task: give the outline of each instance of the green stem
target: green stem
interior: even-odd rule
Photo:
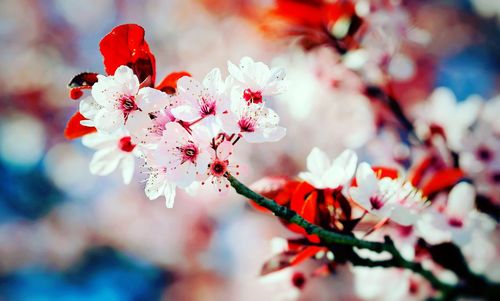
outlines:
[[[365,266],[397,267],[410,270],[420,275],[428,281],[436,289],[445,295],[454,290],[454,286],[445,283],[440,280],[430,271],[422,267],[420,263],[406,260],[399,252],[390,238],[386,236],[384,242],[375,242],[359,239],[352,236],[326,230],[320,226],[310,223],[294,211],[284,206],[279,205],[274,201],[263,196],[255,192],[246,186],[231,175],[227,174],[227,178],[237,193],[254,201],[259,205],[269,210],[277,216],[304,229],[309,234],[314,234],[318,236],[324,244],[329,245],[333,244],[346,245],[363,249],[367,249],[377,253],[386,252],[391,253],[392,259],[378,262],[372,261],[368,264],[369,260],[361,258],[354,264],[365,264]]]

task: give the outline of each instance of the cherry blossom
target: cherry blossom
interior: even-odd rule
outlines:
[[[135,167],[135,158],[140,157],[142,154],[133,141],[130,135],[123,133],[118,133],[114,135],[107,135],[99,133],[93,133],[83,137],[82,142],[85,146],[97,150],[90,163],[90,170],[92,174],[101,175],[101,176],[108,175],[118,168],[121,168],[123,180],[126,184],[129,184],[133,176]]]
[[[250,143],[275,142],[281,140],[286,134],[286,129],[278,125],[279,123],[279,116],[271,109],[258,104],[252,103],[248,104],[244,99],[233,99],[230,110],[226,114],[222,114],[221,118],[222,124],[222,129],[228,134],[237,134]]]
[[[152,165],[148,169],[149,176],[146,183],[145,189],[145,193],[147,197],[151,200],[157,199],[161,196],[165,196],[165,204],[167,208],[173,208],[175,198],[176,194],[176,185],[167,179],[167,172],[166,168],[162,167],[152,167],[156,165],[150,163],[148,163]]]
[[[475,201],[476,193],[473,185],[466,182],[460,182],[449,192],[447,203],[444,208],[432,208],[428,210],[422,215],[421,219],[417,224],[417,228],[420,236],[424,238],[427,242],[435,244],[443,242],[451,241],[458,245],[462,246],[470,241],[473,230],[479,228],[479,225],[486,217],[475,210]]]
[[[394,179],[389,177],[385,177],[378,179],[376,174],[368,163],[362,162],[357,169],[356,176],[357,186],[349,188],[349,193],[353,200],[369,212],[381,218],[389,218],[400,225],[407,226],[416,222],[419,213],[424,207],[425,200],[422,195],[422,193],[410,184],[398,178]]]
[[[232,77],[236,80],[234,92],[237,97],[243,97],[247,103],[263,103],[267,97],[276,95],[282,93],[286,89],[287,83],[284,79],[286,75],[284,68],[274,68],[270,69],[267,65],[261,62],[254,62],[252,58],[248,57],[243,57],[240,62],[239,66],[234,65],[232,62],[228,61],[228,69]]]
[[[199,127],[193,130],[191,135],[180,123],[173,122],[167,123],[163,132],[163,137],[153,155],[155,162],[161,167],[165,169],[168,180],[174,183],[181,188],[185,188],[191,185],[195,181],[203,176],[208,166],[210,159],[210,155],[207,149],[208,143],[205,139],[208,137],[206,129]]]
[[[64,132],[69,139],[83,137],[83,144],[96,151],[90,163],[91,174],[107,175],[119,168],[125,184],[133,178],[136,159],[141,162],[145,179],[144,194],[151,200],[164,197],[166,208],[173,208],[178,189],[188,193],[195,190],[212,189],[225,194],[233,187],[235,192],[253,201],[255,208],[266,213],[273,213],[294,236],[286,240],[286,248],[262,266],[261,274],[285,272],[287,283],[294,286],[294,295],[306,292],[316,277],[347,269],[359,298],[375,300],[420,300],[427,296],[438,297],[454,286],[465,292],[478,284],[489,286],[479,275],[462,275],[438,255],[444,250],[460,260],[459,251],[485,275],[488,264],[496,260],[494,239],[496,223],[485,213],[495,216],[495,203],[500,187],[499,119],[500,97],[485,103],[476,95],[459,102],[448,88],[437,88],[426,102],[416,103],[421,87],[410,82],[393,85],[394,81],[410,79],[423,69],[414,63],[414,53],[400,53],[401,39],[426,43],[426,34],[410,25],[409,13],[395,4],[382,1],[320,1],[314,4],[293,0],[283,0],[270,15],[288,21],[291,35],[304,34],[302,43],[309,55],[290,59],[291,75],[296,77],[290,94],[284,93],[288,86],[283,67],[274,68],[244,56],[237,65],[227,61],[227,70],[213,69],[200,80],[185,71],[171,73],[155,86],[156,64],[140,26],[129,23],[115,28],[100,43],[106,75],[89,72],[80,73],[70,81],[70,97],[75,100],[83,98]],[[315,146],[307,157],[306,170],[298,174],[298,179],[289,177],[296,169],[295,150],[289,148],[278,157],[272,156],[274,149],[264,150],[265,158],[278,158],[270,168],[278,174],[267,177],[264,187],[248,187],[239,180],[240,166],[232,161],[240,149],[245,154],[255,151],[243,143],[277,142],[287,134],[278,114],[284,103],[291,107],[289,117],[309,121],[292,128],[295,135],[305,137],[302,147],[320,139],[332,149],[339,146],[358,149],[365,156],[384,166],[373,167],[364,161],[358,165],[358,155],[349,148],[333,158]],[[290,271],[312,258],[317,261],[290,275]],[[323,124],[325,120],[335,120],[334,134]],[[410,96],[400,95],[399,90],[412,84]],[[408,103],[416,104],[412,118],[407,118]],[[284,168],[275,168],[277,164],[294,163]],[[388,112],[398,118],[385,119]],[[391,284],[380,287],[380,279]],[[441,276],[452,273],[451,281]],[[310,135],[302,128],[311,128]],[[198,64],[192,72],[199,72]]]
[[[229,98],[226,93],[230,84],[231,79],[227,78],[224,82],[221,78],[221,71],[217,68],[215,68],[207,74],[201,83],[191,77],[186,76],[179,79],[177,83],[178,97],[180,105],[173,109],[172,113],[177,119],[188,122],[197,122],[203,119],[204,124],[210,127],[216,126],[217,122],[216,116],[227,110],[229,106]]]
[[[207,179],[201,184],[204,184],[208,182],[214,185],[217,190],[221,193],[226,193],[229,191],[230,185],[229,181],[225,177],[226,172],[230,172],[236,176],[240,173],[236,171],[239,167],[239,165],[234,165],[230,163],[229,158],[233,152],[233,144],[229,141],[224,141],[218,145],[216,149],[210,148],[209,150],[211,157],[207,172]]]
[[[148,87],[141,88],[138,78],[128,66],[120,66],[112,76],[97,75],[99,81],[92,86],[92,98],[87,98],[82,101],[81,109],[84,116],[93,120],[93,124],[98,130],[109,133],[120,129],[130,119],[136,118],[140,112],[147,113],[157,111],[167,104],[168,100],[168,95],[158,90]]]
[[[438,88],[431,95],[428,102],[418,108],[417,130],[423,138],[429,137],[429,128],[440,129],[445,132],[445,138],[448,145],[452,150],[459,151],[463,146],[463,139],[466,134],[468,129],[476,120],[479,114],[482,103],[482,99],[477,96],[471,96],[463,102],[457,102],[456,98],[452,91],[446,88]]]
[[[128,120],[127,127],[133,136],[143,144],[155,146],[161,140],[166,124],[177,120],[171,112],[177,103],[174,97],[170,97],[167,105],[162,109],[149,113],[141,111],[134,115],[134,118]]]
[[[300,178],[308,182],[316,188],[319,189],[329,188],[334,189],[345,187],[351,180],[355,173],[357,161],[357,155],[352,151],[348,149],[343,152],[331,162],[328,156],[323,151],[315,147],[310,153],[307,158],[307,172],[301,172],[299,175]]]
[[[498,139],[500,135],[500,125],[497,113],[500,108],[500,96],[485,103],[482,111],[476,123],[472,128],[470,132],[463,140],[463,147],[459,155],[459,166],[466,172],[469,177],[473,179],[478,193],[486,195],[493,199],[496,203],[500,202],[498,196],[500,193],[500,139]]]

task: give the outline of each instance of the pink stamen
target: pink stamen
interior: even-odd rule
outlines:
[[[453,227],[460,228],[463,226],[463,221],[461,219],[454,217],[453,217],[448,220],[449,225]]]
[[[215,159],[210,165],[210,174],[216,177],[221,177],[226,173],[228,165],[228,160],[224,160],[224,161],[217,159]]]
[[[181,164],[182,164],[188,161],[192,163],[196,163],[197,156],[199,155],[199,151],[198,147],[194,144],[190,143],[177,148],[180,152],[181,156]]]
[[[201,97],[200,108],[200,114],[203,118],[204,117],[211,115],[215,115],[216,111],[216,101],[212,99],[207,99],[203,97],[202,99]]]
[[[238,125],[240,128],[242,133],[243,132],[254,132],[255,130],[255,120],[251,118],[247,117],[243,117],[238,121]]]
[[[383,207],[384,204],[382,200],[377,196],[371,196],[369,200],[372,207],[372,209],[374,209],[378,210]]]
[[[476,155],[478,159],[484,162],[489,162],[493,159],[494,155],[492,151],[487,147],[485,146],[480,146],[476,151]]]
[[[124,113],[126,115],[130,114],[131,112],[139,109],[135,101],[135,97],[133,96],[129,96],[125,95],[121,97],[123,98],[119,98],[120,108]]]

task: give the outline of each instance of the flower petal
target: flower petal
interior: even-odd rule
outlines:
[[[458,218],[462,218],[466,216],[470,212],[474,209],[476,193],[473,185],[467,182],[461,182],[456,185],[453,188],[450,192],[448,197],[448,201],[446,209],[447,214],[452,217]]]

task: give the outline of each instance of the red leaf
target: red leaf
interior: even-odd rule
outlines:
[[[140,26],[135,24],[124,24],[114,28],[111,32],[104,37],[99,44],[101,53],[104,59],[105,70],[107,74],[112,75],[119,66],[126,65],[132,69],[139,79],[139,82],[143,82],[149,75],[151,77],[152,85],[154,87],[155,75],[155,57],[150,51],[148,44],[144,39],[145,33],[144,29]]]
[[[422,192],[426,197],[430,197],[441,191],[445,190],[453,186],[462,179],[464,175],[463,171],[457,168],[448,168],[436,172],[422,187]]]
[[[76,112],[70,119],[68,122],[64,131],[64,134],[67,139],[75,139],[91,133],[96,132],[96,128],[94,127],[87,127],[80,124],[80,121],[85,120],[87,119],[79,112]]]
[[[156,88],[157,89],[162,91],[168,94],[174,94],[176,91],[177,85],[177,81],[182,77],[187,76],[191,76],[191,74],[187,72],[183,71],[179,72],[173,72],[166,76],[162,81]]]

